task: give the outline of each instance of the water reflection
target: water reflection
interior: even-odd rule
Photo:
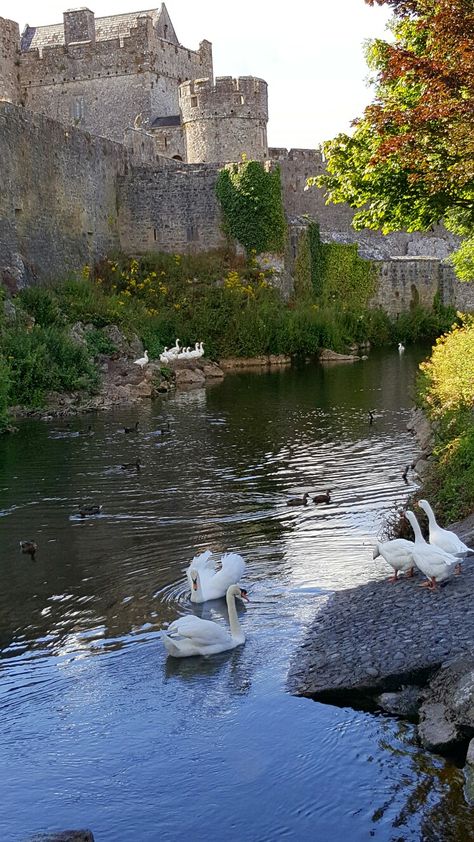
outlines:
[[[328,593],[387,573],[373,564],[371,547],[385,511],[407,494],[401,471],[411,461],[413,444],[405,428],[417,356],[408,352],[373,358],[355,366],[234,374],[212,389],[180,393],[167,400],[71,422],[22,422],[18,436],[0,440],[0,649],[0,706],[3,716],[0,750],[6,769],[0,837],[16,842],[39,828],[90,825],[102,840],[126,839],[131,826],[140,842],[155,841],[157,826],[166,840],[241,839],[334,838],[334,827],[351,839],[429,838],[431,825],[447,840],[469,815],[462,804],[462,781],[447,762],[429,759],[414,746],[411,726],[292,698],[283,693],[287,666],[304,625],[325,602]],[[247,637],[246,645],[209,659],[167,660],[159,635],[164,624],[189,611],[224,624],[228,623],[225,600],[191,607],[184,571],[194,554],[209,547],[218,552],[236,550],[246,559],[250,604],[239,615]],[[285,503],[293,493],[334,488],[330,505],[290,510]],[[18,553],[19,538],[34,538],[39,545],[36,563]],[[100,516],[77,519],[78,506],[86,500],[103,504]],[[141,472],[121,471],[118,466],[140,459]],[[455,814],[442,825],[442,803],[449,802]],[[140,434],[128,437],[122,430],[139,420]],[[68,435],[93,424],[93,436]],[[169,419],[172,433],[163,437],[158,431]],[[368,409],[376,410],[374,425],[368,425]],[[242,828],[242,803],[250,820]]]

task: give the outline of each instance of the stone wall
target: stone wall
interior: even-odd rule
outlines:
[[[9,267],[15,268],[22,261],[30,267],[30,276],[37,275],[43,279],[66,277],[68,272],[90,263],[119,248],[117,217],[117,191],[118,175],[124,175],[129,170],[129,154],[124,146],[85,133],[8,103],[0,103],[0,156],[2,176],[0,180],[0,270],[4,270],[3,277],[8,279]]]
[[[244,153],[248,159],[263,160],[268,156],[267,136],[268,106],[267,84],[264,80],[253,77],[217,77],[214,85],[211,78],[197,79],[183,83],[179,89],[179,100],[186,141],[186,160],[191,163],[210,162],[226,163],[240,161]]]
[[[184,165],[169,159],[161,159],[160,168],[137,168],[120,178],[120,225],[121,247],[125,252],[140,254],[152,251],[160,251],[182,253],[197,253],[223,247],[226,241],[221,229],[221,213],[215,190],[218,167],[209,165]]]
[[[0,17],[0,100],[9,101],[14,103],[18,103],[20,94],[18,62],[19,56],[19,28],[17,23]]]
[[[367,259],[382,260],[395,256],[423,256],[444,259],[458,244],[458,239],[440,226],[431,232],[421,232],[409,234],[405,232],[396,232],[386,235],[371,230],[355,231],[351,226],[354,213],[346,204],[326,204],[325,191],[317,187],[307,187],[307,179],[312,176],[322,175],[325,167],[321,153],[317,150],[297,149],[269,148],[269,156],[272,162],[280,167],[285,210],[289,222],[298,228],[305,223],[304,217],[309,217],[319,222],[322,239],[327,242],[358,243],[360,256]]]
[[[138,114],[149,117],[179,113],[178,86],[185,79],[212,73],[212,46],[207,40],[201,43],[198,51],[192,51],[159,37],[150,14],[138,15],[126,35],[64,43],[64,31],[59,27],[55,42],[53,36],[45,43],[33,37],[30,47],[26,40],[20,58],[21,95],[23,104],[31,110],[45,114],[65,123],[120,142],[125,129],[133,125]],[[42,46],[34,47],[35,42]]]
[[[447,263],[440,264],[440,291],[443,304],[453,306],[458,310],[464,313],[474,313],[474,282],[460,282],[456,277],[453,268]]]
[[[377,293],[369,304],[373,307],[380,307],[392,316],[396,316],[407,311],[412,307],[418,305],[428,308],[432,307],[436,295],[440,290],[440,263],[437,259],[397,257],[381,262],[378,266],[378,288]]]

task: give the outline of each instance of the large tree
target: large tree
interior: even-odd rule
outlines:
[[[329,199],[334,202],[347,202],[357,210],[354,220],[355,228],[379,228],[385,233],[403,228],[409,231],[423,230],[442,220],[448,229],[465,238],[453,261],[461,279],[474,279],[474,0],[364,0],[370,5],[389,5],[395,13],[390,25],[393,41],[375,40],[368,45],[366,54],[374,88],[374,101],[355,122],[352,136],[341,134],[323,145],[328,170],[317,182],[327,188]]]

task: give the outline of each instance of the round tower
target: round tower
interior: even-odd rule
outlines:
[[[6,19],[0,17],[0,101],[7,101],[18,105],[20,98],[20,90],[18,73],[20,37],[18,24],[10,20]]]
[[[268,105],[267,84],[264,80],[253,77],[217,77],[214,84],[211,79],[199,79],[182,83],[179,87],[179,100],[186,141],[186,160],[190,163],[212,162],[221,163],[236,162],[241,160],[243,153],[250,160],[264,160],[268,155],[267,135]]]

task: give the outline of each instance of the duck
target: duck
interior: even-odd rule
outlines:
[[[403,342],[399,342],[398,345],[398,349],[399,353],[403,353],[405,350],[405,346],[401,343]]]
[[[147,365],[149,361],[148,352],[146,349],[144,352],[144,356],[137,359],[133,361],[134,364],[139,366],[142,368]]]
[[[330,501],[331,488],[324,493],[315,496],[312,498],[314,503],[317,504],[321,504],[325,503],[329,505]]]
[[[213,561],[212,552],[208,550],[193,558],[186,572],[187,577],[191,590],[191,603],[202,603],[209,600],[218,599],[225,596],[230,585],[237,584],[245,570],[245,563],[242,557],[236,553],[224,553],[217,562]]]
[[[421,584],[420,587],[427,587],[433,590],[436,589],[438,583],[446,580],[453,574],[455,566],[460,561],[457,557],[447,553],[441,549],[433,545],[428,544],[422,536],[421,530],[415,514],[408,510],[405,515],[412,527],[415,537],[414,545],[412,553],[414,561],[416,565],[426,577],[428,581]]]
[[[135,462],[122,464],[121,467],[122,470],[136,470],[138,473],[141,469],[141,464],[138,458]]]
[[[406,466],[403,472],[402,473],[402,478],[407,485],[408,483],[408,473],[410,469],[410,465],[406,465]]]
[[[35,561],[35,555],[38,549],[38,545],[35,541],[29,540],[20,540],[19,544],[22,553],[30,555],[32,561]]]
[[[218,623],[200,618],[194,615],[188,615],[172,622],[167,629],[162,631],[162,640],[169,656],[181,658],[200,655],[207,656],[230,650],[245,643],[245,635],[240,626],[237,614],[236,599],[249,602],[247,591],[236,584],[232,584],[227,588],[226,599],[229,616],[230,630],[225,629]]]
[[[298,497],[290,498],[287,502],[286,506],[306,506],[308,502],[309,494],[307,491],[302,497]]]
[[[413,558],[414,542],[404,539],[395,539],[384,542],[377,542],[376,546],[373,552],[373,560],[381,555],[394,570],[394,575],[388,579],[391,582],[396,583],[400,572],[406,573],[408,577],[413,577],[415,564]]]
[[[458,557],[458,562],[455,571],[458,575],[461,571],[461,560],[471,553],[474,553],[474,549],[467,546],[453,531],[442,528],[438,525],[432,508],[427,500],[421,499],[418,503],[419,507],[427,514],[429,523],[429,543],[447,552]]]
[[[136,433],[138,432],[139,425],[139,421],[136,421],[133,427],[129,427],[125,426],[124,428],[124,432],[125,434]]]
[[[372,425],[374,420],[374,412],[370,410],[368,412],[369,425]]]
[[[99,514],[102,509],[102,505],[92,504],[85,504],[79,507],[79,513],[81,518],[83,518],[94,515]]]

